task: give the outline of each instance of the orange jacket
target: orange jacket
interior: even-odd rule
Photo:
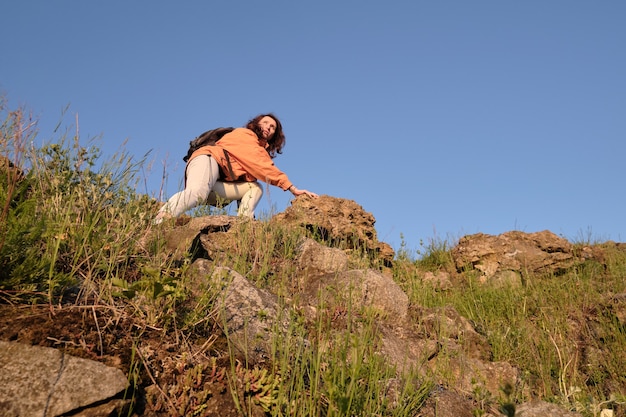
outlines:
[[[216,160],[222,169],[223,180],[228,181],[242,180],[249,181],[260,180],[285,190],[289,189],[293,185],[285,173],[277,168],[265,148],[265,141],[259,139],[253,131],[245,128],[238,128],[223,136],[215,145],[201,147],[192,154],[189,161],[200,155],[210,155]],[[224,152],[227,151],[228,159]]]

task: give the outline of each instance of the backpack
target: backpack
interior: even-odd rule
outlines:
[[[224,135],[233,131],[235,129],[232,127],[223,127],[210,130],[203,133],[191,141],[187,154],[183,159],[186,163],[194,152],[201,147],[206,146],[212,146],[216,144]]]

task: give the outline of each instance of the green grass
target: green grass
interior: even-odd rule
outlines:
[[[400,282],[414,304],[429,307],[453,306],[460,314],[473,322],[480,333],[486,336],[493,353],[493,360],[508,362],[522,371],[525,392],[514,393],[519,402],[531,394],[579,411],[587,415],[593,415],[599,404],[623,403],[626,398],[626,375],[619,369],[626,369],[626,321],[613,310],[613,296],[626,294],[626,253],[606,244],[604,266],[592,259],[560,276],[534,276],[522,287],[493,287],[478,283],[471,273],[457,274],[449,257],[449,250],[455,243],[440,242],[431,246],[408,266],[398,267],[396,279]],[[422,280],[424,272],[436,270],[451,272],[458,280],[452,287],[443,291]]]
[[[0,298],[8,303],[100,304],[128,312],[140,323],[177,334],[184,341],[214,329],[214,289],[209,282],[191,282],[188,272],[192,257],[174,260],[163,250],[162,229],[152,230],[151,222],[158,205],[153,199],[136,192],[146,157],[137,161],[123,150],[103,160],[95,139],[83,145],[80,138],[66,133],[36,147],[34,125],[21,109],[9,110],[4,100],[0,104],[2,118],[0,153],[24,171],[20,173],[0,163]],[[534,395],[579,411],[585,415],[596,415],[598,407],[623,402],[626,395],[626,323],[616,311],[613,295],[626,294],[626,254],[607,245],[603,264],[590,260],[559,277],[543,276],[531,277],[524,286],[494,288],[479,284],[471,273],[457,273],[450,252],[455,242],[436,238],[426,243],[415,258],[403,246],[391,271],[413,305],[428,308],[452,306],[486,337],[496,361],[506,361],[519,368],[524,382],[508,391],[506,401],[522,402]],[[339,323],[331,305],[316,306],[320,313],[312,323],[294,311],[289,332],[272,335],[272,359],[264,369],[245,368],[233,361],[225,376],[216,370],[215,362],[195,365],[228,379],[243,415],[255,403],[272,416],[415,416],[436,381],[409,373],[401,378],[378,354],[377,315],[345,305]],[[229,266],[260,287],[271,290],[287,308],[293,305],[295,267],[292,263],[298,244],[308,232],[290,230],[267,221],[246,224],[230,236],[229,250],[217,258],[214,264]],[[350,248],[351,265],[379,267],[379,261],[345,241],[334,244]],[[440,289],[423,280],[425,272],[445,272],[456,280],[450,288]],[[163,402],[164,407],[185,408],[172,397]],[[133,381],[139,384],[139,361],[133,361]],[[579,242],[578,249],[591,242]],[[151,240],[142,240],[151,231]]]

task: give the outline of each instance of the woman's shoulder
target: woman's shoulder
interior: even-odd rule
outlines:
[[[231,133],[232,134],[245,135],[252,136],[256,138],[256,134],[251,130],[247,128],[243,127],[237,127],[239,128],[235,128]]]
[[[257,136],[252,130],[245,128],[235,128],[233,131],[226,135],[224,137],[221,142],[223,143],[236,144],[246,143],[253,144],[257,144],[259,140]]]

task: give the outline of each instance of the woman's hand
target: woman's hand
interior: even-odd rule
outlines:
[[[299,189],[293,185],[289,188],[289,190],[294,196],[307,195],[308,197],[315,198],[319,197],[318,194],[311,192],[307,190]]]

